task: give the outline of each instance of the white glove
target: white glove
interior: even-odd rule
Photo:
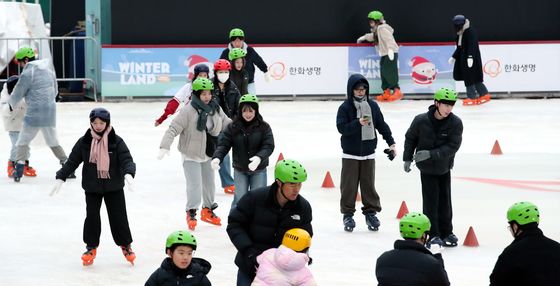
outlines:
[[[448,63],[451,65],[454,65],[455,62],[455,58],[451,57],[448,59]]]
[[[389,146],[390,150],[392,150],[394,153],[395,158],[397,155],[396,144],[392,144],[394,145]]]
[[[366,36],[364,36],[366,35],[362,36],[357,39],[357,43],[361,43],[366,41]]]
[[[473,58],[470,58],[470,56],[467,60],[467,64],[470,69],[473,65]]]
[[[59,179],[57,179],[54,186],[53,187],[50,193],[50,196],[52,196],[58,193],[61,188],[61,187],[64,182],[63,180]]]
[[[211,168],[217,171],[217,170],[221,169],[220,168],[219,164],[221,163],[220,159],[216,158],[214,158],[213,160],[212,158],[211,164]]]
[[[269,82],[270,80],[269,72],[265,72],[267,73],[264,73],[264,78],[265,82]]]
[[[442,247],[438,244],[431,244],[430,249],[429,247],[430,252],[434,255],[442,253],[441,252]]]
[[[127,189],[132,192],[134,192],[135,191],[134,180],[133,176],[130,174],[125,174],[124,177],[124,179],[127,185]]]
[[[159,160],[164,159],[162,158],[166,155],[170,155],[169,154],[170,151],[166,149],[160,149],[158,155],[157,154],[157,159]]]
[[[249,159],[250,162],[252,162],[248,164],[248,168],[252,171],[256,170],[256,169],[259,165],[261,161],[260,157],[256,156],[254,156]]]
[[[393,61],[394,59],[394,51],[391,49],[389,49],[388,52],[388,56],[389,60]]]

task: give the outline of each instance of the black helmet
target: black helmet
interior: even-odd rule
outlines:
[[[453,24],[457,26],[461,26],[465,24],[466,20],[465,16],[458,14],[460,15],[455,15],[452,20]]]
[[[100,108],[95,108],[91,111],[89,116],[90,120],[90,122],[92,122],[96,119],[94,118],[98,118],[105,122],[110,122],[110,115],[109,111],[104,108],[98,107]]]
[[[205,73],[209,74],[209,67],[205,64],[199,64],[195,66],[194,71],[194,77],[197,77],[201,72],[205,72]]]

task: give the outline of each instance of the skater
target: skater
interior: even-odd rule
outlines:
[[[311,237],[306,230],[299,228],[295,228],[287,231],[283,237],[282,244],[277,248],[272,248],[267,250],[257,257],[258,269],[254,280],[251,286],[284,285],[309,286],[317,285],[311,272],[306,266],[312,262],[308,254],[309,248],[311,244]]]
[[[255,65],[264,73],[265,79],[268,82],[268,69],[267,65],[257,52],[250,46],[245,43],[245,36],[244,31],[238,28],[235,28],[230,31],[229,36],[230,43],[226,49],[224,49],[220,57],[222,59],[228,59],[231,50],[238,48],[244,51],[246,55],[245,60],[245,68],[248,73],[248,90],[246,91],[240,87],[242,94],[256,94],[256,88],[254,83]]]
[[[447,274],[444,268],[444,262],[441,253],[441,247],[434,243],[429,250],[425,246],[427,241],[430,228],[430,220],[423,213],[411,212],[402,217],[399,223],[401,237],[405,240],[396,240],[394,244],[394,249],[383,253],[377,260],[375,271],[379,286],[389,285],[406,285],[445,286],[450,285]]]
[[[214,169],[220,169],[220,163],[229,150],[233,148],[233,162],[234,170],[235,194],[231,206],[232,211],[241,197],[242,197],[249,191],[266,186],[267,178],[267,167],[269,163],[269,157],[272,153],[274,149],[274,137],[270,126],[263,119],[259,111],[259,106],[257,97],[246,93],[239,101],[239,105],[238,114],[228,126],[221,136],[216,150],[211,163]]]
[[[213,82],[214,86],[213,95],[228,118],[233,119],[237,114],[239,102],[241,95],[236,85],[230,78],[231,65],[229,61],[222,59],[218,59],[214,65],[214,75]],[[231,173],[231,159],[229,153],[226,153],[224,157],[221,160],[220,167],[218,172],[224,193],[229,194],[235,194],[235,185]]]
[[[100,241],[101,227],[100,207],[103,201],[105,202],[111,231],[114,241],[121,249],[127,261],[133,264],[136,256],[131,248],[132,238],[127,216],[125,197],[123,188],[126,181],[130,192],[134,189],[133,178],[137,169],[131,154],[124,140],[116,134],[112,125],[109,111],[103,108],[95,108],[89,113],[90,127],[82,137],[75,143],[69,158],[56,174],[56,183],[51,192],[51,196],[59,192],[62,185],[83,161],[82,174],[82,186],[85,191],[86,205],[86,217],[83,232],[83,239],[86,244],[86,250],[81,257],[84,267],[93,264]]]
[[[230,77],[242,94],[248,94],[248,73],[245,68],[246,64],[246,52],[239,48],[233,48],[229,53],[228,57],[231,64],[233,68],[230,73]]]
[[[452,20],[457,35],[456,40],[456,49],[448,62],[453,66],[453,78],[457,81],[464,81],[468,98],[463,101],[463,105],[477,105],[490,101],[490,95],[486,87],[483,82],[482,61],[479,46],[477,33],[471,25],[469,19],[466,19],[464,15],[456,15]]]
[[[402,99],[403,95],[399,87],[398,66],[398,52],[399,48],[393,35],[394,30],[391,26],[387,24],[382,13],[379,11],[373,11],[368,14],[369,24],[371,28],[371,33],[368,33],[360,37],[357,41],[359,43],[367,41],[372,42],[376,45],[380,58],[380,72],[382,83],[381,87],[384,93],[376,97],[377,101],[393,101]]]
[[[450,171],[453,167],[455,154],[459,149],[462,139],[463,127],[461,119],[451,112],[458,97],[453,89],[441,88],[435,92],[433,105],[429,106],[428,111],[415,117],[406,133],[403,155],[405,172],[410,172],[413,159],[420,171],[422,187],[423,212],[431,221],[430,240],[427,244],[437,244],[445,246],[457,246],[457,237],[453,234],[452,217],[451,184],[451,175]]]
[[[396,147],[390,127],[385,121],[382,113],[377,103],[369,99],[369,85],[365,77],[359,74],[354,74],[348,79],[347,90],[347,98],[339,107],[336,120],[337,128],[341,135],[342,159],[341,182],[340,187],[341,191],[340,208],[343,215],[344,230],[351,232],[355,226],[354,216],[358,184],[360,187],[363,205],[362,210],[369,230],[377,231],[380,223],[376,215],[381,209],[380,199],[375,187],[375,166],[376,150],[378,139],[376,131],[379,131],[389,146],[389,159],[396,157]]]
[[[221,226],[221,219],[213,212],[217,205],[214,201],[215,192],[214,173],[210,164],[210,160],[215,148],[214,142],[219,134],[231,121],[221,109],[211,93],[214,88],[211,79],[199,78],[192,83],[193,94],[192,99],[186,107],[180,110],[179,114],[173,119],[160,144],[160,150],[158,156],[160,160],[167,155],[175,137],[180,134],[179,142],[177,147],[183,158],[183,167],[186,180],[187,204],[186,202],[187,223],[190,230],[194,230],[197,224],[196,213],[202,200],[201,220],[217,226]]]
[[[181,104],[186,103],[190,100],[191,92],[192,94],[191,82],[199,78],[209,78],[209,69],[207,65],[203,64],[197,64],[194,69],[194,74],[192,80],[179,89],[172,99],[169,100],[167,104],[163,114],[156,120],[154,125],[157,127],[158,126],[171,115],[174,114]]]
[[[7,174],[9,178],[13,178],[15,170],[16,160],[16,143],[23,125],[23,119],[25,115],[27,107],[24,101],[20,101],[17,105],[11,108],[8,103],[10,94],[11,94],[19,78],[18,76],[10,76],[4,85],[0,97],[0,103],[2,111],[4,126],[9,135],[11,143],[12,144],[7,168]],[[29,151],[26,155],[23,175],[33,177],[37,176],[34,168],[29,165]]]
[[[312,210],[308,201],[299,194],[303,183],[307,178],[307,171],[298,161],[285,159],[278,162],[275,167],[275,181],[272,185],[249,192],[239,200],[238,205],[229,213],[227,231],[230,239],[238,251],[234,262],[239,268],[237,275],[237,286],[250,285],[255,277],[258,264],[256,259],[265,250],[277,247],[281,244],[282,238],[281,234],[292,228],[301,228],[305,230],[312,236],[313,234],[311,222],[312,218]]]
[[[545,236],[539,226],[540,216],[537,206],[529,202],[519,202],[512,205],[507,212],[508,228],[514,240],[500,255],[490,276],[490,286],[503,286],[530,285],[534,286],[557,285],[559,276],[560,264],[560,243]]]
[[[29,47],[21,47],[16,54],[16,59],[23,69],[18,81],[13,90],[8,102],[11,108],[16,107],[23,98],[27,106],[24,118],[23,126],[16,142],[16,154],[14,159],[16,162],[15,170],[13,177],[15,182],[19,182],[24,173],[26,161],[29,157],[29,144],[35,137],[39,131],[41,131],[47,144],[59,161],[62,166],[68,158],[59,143],[56,133],[56,104],[55,99],[58,92],[56,77],[52,69],[52,65],[48,59],[37,60],[33,49]],[[68,175],[68,178],[76,178],[73,173]]]
[[[172,233],[167,237],[165,251],[168,257],[164,259],[160,267],[149,277],[144,286],[166,286],[181,285],[204,286],[209,286],[212,284],[207,277],[212,265],[206,260],[202,258],[195,258],[193,255],[197,248],[197,240],[192,234],[186,231],[180,230]]]

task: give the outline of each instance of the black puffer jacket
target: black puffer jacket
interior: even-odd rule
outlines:
[[[441,175],[450,171],[454,164],[454,157],[460,146],[462,141],[463,126],[461,119],[452,113],[446,118],[441,120],[437,120],[434,115],[436,109],[435,105],[431,105],[428,112],[416,116],[411,124],[405,136],[405,141],[403,155],[403,161],[412,161],[413,155],[417,150],[429,150],[431,157],[427,160],[419,162],[416,165],[422,173],[433,175]]]
[[[122,190],[124,186],[124,175],[129,174],[135,177],[136,167],[129,149],[122,138],[117,135],[113,129],[109,132],[108,139],[108,149],[110,161],[109,172],[110,179],[99,179],[97,173],[97,165],[89,162],[91,144],[92,138],[89,128],[84,135],[75,144],[66,163],[62,167],[56,174],[56,179],[60,179],[65,181],[68,176],[76,170],[79,165],[83,162],[82,173],[82,187],[86,192],[97,193],[104,193],[114,191]]]
[[[544,236],[543,232],[538,228],[525,229],[515,239],[500,255],[490,276],[490,286],[512,286],[523,285],[540,286],[559,285],[560,271],[560,244],[557,242]]]
[[[284,207],[280,207],[276,198],[276,194],[279,190],[276,182],[271,185],[249,192],[240,199],[236,207],[230,213],[228,219],[227,232],[233,244],[237,248],[238,252],[235,258],[235,263],[241,271],[253,277],[255,276],[254,259],[265,250],[279,246],[286,231],[293,228],[300,228],[304,229],[313,235],[311,223],[312,219],[312,210],[308,201],[300,195],[293,201],[288,202]]]
[[[387,251],[378,258],[375,271],[379,286],[396,286],[403,285],[426,286],[445,286],[450,285],[446,272],[444,268],[444,263],[441,254],[432,255],[430,251],[420,244],[414,241],[406,240],[397,240],[394,244],[394,250]]]
[[[230,72],[230,81],[232,81],[237,87],[241,94],[242,95],[248,94],[248,74],[246,70],[242,69],[241,71],[233,69]]]
[[[228,80],[225,84],[223,92],[219,87],[218,79],[214,78],[214,89],[212,93],[213,95],[218,101],[217,101],[224,112],[230,119],[233,119],[237,113],[239,103],[239,99],[241,96],[240,91],[232,80]]]
[[[172,259],[168,257],[162,262],[161,267],[156,270],[149,278],[145,284],[145,286],[209,286],[212,285],[206,275],[208,274],[211,268],[211,264],[207,261],[201,258],[192,258],[191,263],[187,269],[182,270],[173,265]]]
[[[250,46],[244,44],[244,50],[246,47],[245,65],[245,69],[248,75],[248,83],[254,83],[255,64],[264,74],[268,71],[268,67],[264,61],[256,51]],[[230,43],[227,48],[223,50],[220,59],[224,59],[229,60],[229,52],[231,47]]]

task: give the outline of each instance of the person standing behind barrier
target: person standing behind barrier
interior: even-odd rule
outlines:
[[[18,82],[14,88],[9,100],[10,109],[17,105],[23,99],[28,106],[25,114],[23,126],[18,138],[16,145],[16,170],[13,177],[15,182],[19,182],[24,173],[25,166],[25,162],[29,157],[29,144],[35,137],[39,131],[41,131],[47,144],[59,161],[62,166],[68,158],[59,143],[56,132],[56,104],[55,99],[58,92],[56,77],[49,59],[36,60],[34,49],[28,47],[21,47],[16,54],[16,59],[23,69]],[[72,172],[67,178],[76,178]]]
[[[230,43],[228,44],[228,48],[224,49],[220,57],[222,59],[228,59],[230,51],[235,48],[239,48],[243,50],[246,54],[246,61],[245,68],[248,73],[248,92],[241,90],[242,94],[250,93],[256,95],[256,88],[254,83],[255,65],[264,73],[265,78],[268,82],[268,69],[267,65],[257,52],[253,48],[249,46],[245,43],[245,35],[244,31],[238,28],[235,28],[230,31],[229,35]]]
[[[229,51],[228,57],[230,62],[232,66],[232,69],[230,73],[230,77],[242,94],[248,94],[248,73],[245,68],[246,64],[246,52],[239,48],[234,48]]]

